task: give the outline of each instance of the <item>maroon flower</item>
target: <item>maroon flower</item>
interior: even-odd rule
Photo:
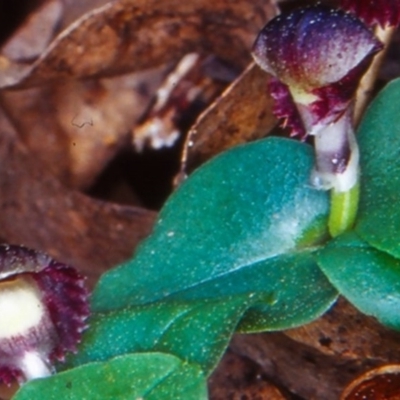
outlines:
[[[21,382],[31,379],[48,375],[53,372],[52,362],[63,360],[66,352],[75,351],[82,332],[86,327],[85,321],[89,313],[88,304],[88,293],[83,284],[84,279],[71,267],[53,260],[47,255],[21,246],[9,245],[0,245],[0,382],[9,384],[15,378]]]
[[[309,7],[276,17],[263,28],[256,40],[253,49],[253,55],[257,63],[281,82],[280,86],[274,83],[273,94],[282,99],[286,103],[292,99],[297,105],[302,107],[301,112],[303,127],[296,128],[313,135],[320,125],[325,125],[335,120],[348,106],[358,85],[359,80],[368,67],[374,55],[382,46],[369,29],[358,19],[342,11],[320,7]],[[286,98],[282,94],[285,86],[288,93]],[[294,115],[284,115],[290,120]],[[297,126],[296,122],[292,125]]]
[[[341,5],[344,9],[354,13],[366,23],[370,25],[374,25],[377,24],[383,27],[388,26],[398,26],[400,23],[400,0],[342,0]]]
[[[290,127],[293,135],[297,134],[302,136],[315,135],[316,159],[316,171],[313,182],[319,187],[328,188],[334,187],[340,191],[347,190],[357,181],[357,167],[347,176],[343,175],[350,164],[358,165],[358,154],[355,141],[352,137],[351,104],[360,79],[370,65],[373,57],[382,47],[371,31],[357,18],[343,11],[318,6],[301,9],[279,16],[270,21],[262,30],[256,39],[253,49],[253,57],[260,66],[274,77],[271,86],[272,95],[276,101],[274,110],[276,117],[284,119],[284,124]],[[340,174],[342,179],[336,180]]]

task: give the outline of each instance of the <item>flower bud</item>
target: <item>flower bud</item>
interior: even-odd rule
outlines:
[[[28,380],[49,375],[53,372],[52,362],[63,360],[66,352],[75,350],[85,326],[85,320],[88,315],[88,294],[83,284],[83,279],[74,268],[53,260],[47,255],[21,246],[9,245],[0,245],[0,382],[10,384],[15,378],[21,383]]]

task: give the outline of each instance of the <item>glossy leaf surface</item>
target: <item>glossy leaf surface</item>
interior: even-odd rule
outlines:
[[[152,302],[197,286],[223,278],[232,273],[247,269],[283,254],[299,250],[318,241],[326,232],[326,223],[329,206],[327,193],[315,190],[308,183],[313,162],[311,149],[304,144],[285,139],[271,138],[235,148],[217,157],[195,172],[168,201],[161,212],[153,233],[142,245],[132,260],[105,274],[98,284],[93,296],[93,307],[95,311],[105,311]]]
[[[196,366],[185,363],[176,357],[168,354],[154,353],[143,353],[141,354],[131,354],[115,358],[107,362],[100,362],[92,363],[43,379],[35,380],[23,386],[21,390],[14,396],[13,400],[60,400],[80,400],[84,399],[97,400],[109,399],[118,400],[130,400],[134,399],[149,400],[181,399],[190,400],[207,400],[207,390],[205,380],[200,369]]]
[[[338,290],[344,296],[363,313],[374,316],[382,323],[392,328],[400,329],[400,261],[388,254],[371,247],[365,242],[358,238],[353,232],[338,238],[320,251],[318,260],[321,267],[331,282]]]
[[[142,306],[133,306],[122,311],[118,311],[101,314],[95,314],[91,321],[91,328],[87,333],[79,352],[71,361],[71,365],[77,365],[95,361],[102,361],[126,353],[153,351],[170,352],[189,362],[201,365],[204,372],[210,372],[222,355],[235,328],[238,321],[249,303],[249,296],[237,296],[233,298],[225,298],[214,300],[205,300],[194,302],[181,302],[173,301],[159,302]]]
[[[286,329],[304,324],[324,313],[336,297],[335,291],[316,266],[313,250],[303,250],[255,263],[248,268],[243,268],[239,270],[171,296],[172,299],[188,300],[217,298],[222,295],[237,296],[247,294],[249,297],[248,308],[241,321],[238,329],[242,332],[255,332]]]
[[[105,275],[95,291],[93,301],[94,316],[78,355],[71,360],[72,366],[111,358],[128,352],[147,351],[161,351],[175,354],[191,363],[200,364],[206,374],[210,372],[224,351],[235,329],[242,331],[255,331],[287,328],[303,324],[320,316],[334,301],[337,294],[315,262],[313,249],[326,232],[328,202],[327,193],[312,189],[309,184],[309,176],[312,165],[312,151],[307,145],[289,140],[273,138],[239,147],[223,154],[201,168],[188,179],[171,198],[162,211],[154,232],[131,261]]]
[[[400,168],[400,115],[399,111],[400,97],[400,80],[399,79],[388,84],[377,97],[367,111],[359,130],[358,139],[360,147],[362,172],[361,179],[361,187],[360,204],[356,232],[372,246],[389,253],[396,257],[400,258]]]
[[[172,353],[189,362],[201,365],[206,374],[212,371],[226,347],[241,318],[239,330],[243,332],[280,329],[301,325],[321,315],[332,303],[336,296],[336,292],[316,266],[313,258],[309,253],[305,253],[260,264],[216,282],[199,286],[194,290],[189,289],[165,300],[145,305],[134,306],[121,310],[95,314],[90,322],[91,328],[86,334],[79,353],[71,359],[71,365],[79,365],[93,361],[106,360],[114,356],[130,352],[155,351],[163,351]]]

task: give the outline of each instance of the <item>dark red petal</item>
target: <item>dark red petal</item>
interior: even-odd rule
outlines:
[[[373,54],[371,54],[366,58],[343,78],[337,82],[321,88],[315,89],[313,92],[319,99],[310,105],[311,111],[315,118],[313,122],[318,123],[325,120],[328,123],[332,122],[346,110],[357,89],[359,81],[359,77],[363,75],[368,68],[373,58]]]
[[[383,27],[388,26],[398,26],[400,23],[400,0],[342,0],[341,4],[344,9],[353,13],[363,20],[366,24],[373,25],[378,24]]]
[[[262,30],[257,38],[253,47],[253,55],[257,63],[264,69],[292,88],[296,87],[306,91],[329,85],[342,79],[367,57],[381,49],[381,44],[367,27],[357,18],[346,12],[321,6],[317,6],[294,10],[290,13],[280,15],[269,22]]]
[[[51,355],[54,359],[61,360],[64,358],[66,352],[72,351],[76,351],[76,347],[80,340],[82,332],[86,327],[86,320],[89,314],[88,297],[88,293],[84,285],[84,279],[74,268],[52,261],[48,267],[39,273],[33,276],[43,294],[43,298],[48,308],[52,322],[55,326],[59,339],[58,343]]]
[[[11,367],[0,367],[0,382],[1,382],[9,386],[16,380],[21,380],[22,376],[19,370]]]
[[[282,126],[290,129],[292,136],[299,136],[304,140],[306,136],[306,131],[303,124],[298,111],[289,90],[287,86],[280,82],[279,80],[272,78],[269,85],[269,88],[271,95],[275,102],[273,110],[274,115],[278,118],[282,120]]]

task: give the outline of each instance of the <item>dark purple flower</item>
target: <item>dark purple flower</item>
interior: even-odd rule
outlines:
[[[360,79],[368,67],[374,55],[382,46],[369,29],[358,19],[342,11],[320,7],[309,7],[276,17],[263,28],[256,40],[253,49],[253,55],[257,63],[282,83],[278,89],[275,82],[273,93],[274,97],[282,99],[286,105],[291,99],[301,108],[300,113],[302,117],[303,127],[298,129],[313,135],[320,125],[325,125],[335,120],[346,109],[354,94]],[[294,115],[284,115],[288,120],[292,119]],[[287,95],[283,96],[284,87],[286,87]],[[289,108],[280,104],[277,107]]]
[[[269,22],[258,35],[253,48],[253,57],[260,66],[274,77],[271,84],[271,93],[276,102],[274,110],[276,116],[283,119],[285,126],[289,126],[294,134],[303,136],[315,135],[317,159],[316,172],[314,182],[317,186],[326,188],[335,187],[339,190],[344,190],[355,183],[357,173],[353,171],[350,176],[337,183],[336,175],[344,174],[350,164],[358,165],[358,154],[355,141],[352,139],[351,106],[359,81],[368,68],[375,54],[381,49],[382,45],[369,29],[357,18],[343,11],[319,6],[295,10],[288,14],[280,15]]]
[[[377,24],[383,27],[390,26],[398,26],[400,23],[400,0],[342,0],[341,5],[344,9],[350,11],[356,15],[369,25],[373,25]]]
[[[87,327],[85,321],[89,313],[88,304],[88,293],[84,286],[84,280],[74,268],[55,261],[43,253],[28,249],[22,246],[8,245],[0,245],[0,381],[9,384],[14,379],[23,382],[31,379],[48,375],[53,372],[52,362],[63,360],[66,352],[76,351],[76,345],[80,340],[82,331]]]

